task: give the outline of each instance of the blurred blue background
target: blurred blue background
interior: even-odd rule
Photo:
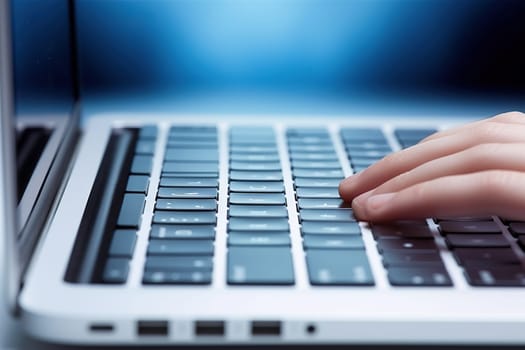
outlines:
[[[352,97],[364,95],[378,99],[408,97],[414,100],[419,96],[487,96],[491,98],[525,101],[525,48],[525,1],[516,0],[198,0],[70,0],[76,16],[76,43],[78,51],[78,73],[80,95],[87,100],[95,96],[170,96],[174,98],[191,94],[204,94],[301,95]],[[17,0],[15,4],[15,34],[17,42],[17,75],[20,97],[27,91],[46,93],[70,91],[75,79],[68,64],[67,0]],[[52,56],[41,57],[42,52],[50,52]]]

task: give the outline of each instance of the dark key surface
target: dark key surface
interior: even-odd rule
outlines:
[[[158,210],[154,212],[153,223],[158,224],[216,224],[216,215],[215,211],[197,211],[193,212],[181,211],[158,211]]]
[[[282,205],[277,206],[269,205],[230,205],[229,212],[229,217],[241,217],[264,218],[287,218],[288,216],[287,208]]]
[[[427,225],[413,225],[391,224],[392,225],[384,224],[372,224],[371,230],[375,239],[379,239],[383,237],[394,237],[417,238],[432,238],[433,235],[430,229]]]
[[[213,199],[217,198],[217,188],[184,187],[178,188],[160,187],[158,191],[158,198],[178,198],[182,199],[187,198],[203,198]]]
[[[117,221],[117,225],[121,227],[129,227],[138,228],[141,222],[145,201],[145,197],[143,194],[133,193],[125,193]]]
[[[135,192],[140,193],[147,194],[149,183],[149,178],[148,176],[138,175],[130,175],[128,179],[128,180],[126,188],[126,192]]]
[[[382,252],[394,250],[409,251],[437,251],[437,245],[433,239],[422,239],[400,238],[381,238],[377,240],[377,242],[379,251]]]
[[[525,235],[525,223],[521,222],[511,222],[509,225],[509,229],[512,234],[516,236],[521,235]]]
[[[313,285],[361,285],[366,286],[374,285],[374,281],[367,258],[366,254],[364,250],[345,250],[323,249],[312,249],[307,251],[306,259],[310,282]]]
[[[282,181],[259,181],[255,182],[249,181],[230,181],[230,191],[235,192],[247,192],[251,193],[255,192],[260,193],[279,193],[284,192],[284,185]]]
[[[232,232],[228,234],[228,245],[233,246],[290,246],[291,242],[290,235],[285,233],[286,234],[278,233],[273,234],[251,233],[240,233]]]
[[[231,204],[250,205],[283,205],[286,203],[284,193],[231,193],[230,196],[229,201]]]
[[[325,179],[341,179],[341,181],[344,177],[343,171],[339,170],[324,170],[304,169],[294,169],[293,172],[293,176],[296,177],[318,178]]]
[[[317,188],[305,187],[301,187],[296,189],[296,193],[298,198],[340,198],[339,193],[337,188]]]
[[[129,260],[125,258],[109,258],[106,262],[103,272],[102,279],[104,283],[118,284],[122,284],[126,282],[129,271]]]
[[[288,219],[282,218],[242,218],[234,217],[229,220],[228,227],[229,231],[287,231],[289,228]]]
[[[454,256],[460,265],[473,264],[477,263],[480,264],[496,265],[519,264],[521,263],[515,252],[510,248],[457,248],[452,251]]]
[[[155,153],[155,149],[156,143],[154,140],[139,140],[136,145],[135,149],[135,153],[137,154],[152,155]]]
[[[446,237],[446,241],[450,247],[456,248],[460,247],[473,248],[485,248],[492,247],[496,248],[501,247],[511,247],[508,241],[502,234],[448,234]]]
[[[217,210],[217,201],[214,199],[157,199],[155,208],[159,210],[189,210],[200,211]]]
[[[213,255],[214,249],[213,241],[209,240],[161,240],[153,239],[149,241],[148,250],[148,254],[151,255]]]
[[[477,222],[473,221],[464,222],[458,221],[442,221],[439,223],[440,231],[445,234],[448,233],[500,233],[501,230],[497,223],[493,221],[481,221]]]
[[[302,209],[299,214],[301,221],[317,221],[340,222],[356,222],[356,220],[351,209],[345,209]]]
[[[185,272],[175,271],[151,270],[146,270],[143,277],[143,284],[169,284],[198,285],[204,285],[211,284],[211,280],[212,276],[210,272],[200,271]]]
[[[314,188],[318,187],[327,188],[338,188],[340,181],[339,179],[326,179],[304,178],[295,178],[294,183],[296,187],[310,187]]]
[[[312,209],[345,208],[350,208],[350,204],[345,202],[340,199],[319,199],[303,198],[299,198],[297,206],[301,209]]]
[[[488,221],[493,221],[493,218],[489,216],[483,216],[479,217],[475,216],[461,216],[459,217],[439,217],[433,218],[434,222],[438,223],[442,221],[455,221],[466,222],[473,221],[477,222]]]
[[[390,267],[388,270],[388,278],[390,283],[395,286],[452,286],[452,282],[448,273],[443,266],[433,265],[428,265],[423,267]]]
[[[181,173],[194,172],[198,173],[203,172],[218,172],[218,162],[204,162],[200,163],[184,162],[179,162],[165,161],[162,170],[164,172],[170,172]]]
[[[290,285],[294,284],[294,275],[291,251],[288,247],[231,247],[228,249],[227,262],[227,282],[231,285]]]
[[[134,174],[150,174],[152,169],[153,160],[153,156],[145,155],[136,155],[133,159],[131,169],[131,173]]]
[[[160,186],[165,187],[218,187],[218,180],[215,178],[200,178],[192,177],[194,178],[174,177],[161,177]]]
[[[133,255],[137,237],[135,230],[115,230],[112,237],[109,250],[109,255],[113,257],[123,257],[131,259]]]
[[[305,249],[365,249],[364,243],[361,236],[357,235],[349,236],[351,235],[333,235],[327,234],[325,235],[305,235],[303,238],[303,245]]]
[[[517,239],[519,246],[523,249],[521,250],[525,250],[525,236],[518,236],[518,241]]]
[[[157,224],[152,226],[150,233],[150,238],[163,239],[209,239],[213,240],[215,237],[215,227],[211,225],[161,225]]]
[[[180,148],[182,149],[174,148],[170,148],[166,149],[165,158],[163,158],[167,161],[179,161],[183,162],[187,161],[192,162],[218,162],[219,156],[217,151],[211,151],[207,149],[194,149]]]
[[[204,256],[178,256],[174,257],[170,256],[149,256],[146,261],[145,268],[147,270],[181,271],[211,271],[213,267],[213,261],[212,257]]]
[[[282,173],[279,171],[239,171],[232,170],[230,173],[230,180],[235,181],[282,181],[283,179]]]
[[[301,231],[303,235],[312,234],[328,234],[357,235],[361,235],[361,230],[359,224],[356,222],[341,222],[337,223],[323,222],[303,222],[301,226]]]
[[[384,266],[388,267],[393,266],[400,266],[417,267],[421,265],[443,265],[441,257],[437,251],[427,251],[423,252],[419,251],[400,251],[392,250],[383,252],[382,257]]]
[[[507,265],[505,266],[497,266],[493,267],[483,266],[467,266],[464,270],[468,283],[474,286],[525,286],[525,271],[521,265]]]

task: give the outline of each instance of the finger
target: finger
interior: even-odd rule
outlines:
[[[382,194],[370,197],[364,201],[355,200],[353,204],[354,213],[362,221],[388,221],[404,219],[417,219],[429,217],[448,216],[479,216],[496,215],[511,219],[525,220],[525,191],[517,190],[525,187],[525,173],[510,171],[496,171],[492,170],[470,174],[445,177],[417,184],[397,192]]]
[[[519,143],[525,141],[525,127],[519,128],[515,125],[499,123],[492,123],[488,124],[481,124],[465,131],[459,134],[452,135],[425,142],[395,153],[393,153],[361,172],[344,180],[340,185],[339,192],[343,199],[350,201],[358,195],[365,192],[369,191],[392,178],[429,161],[456,153],[479,144],[488,143]]]
[[[448,136],[455,134],[460,133],[466,130],[480,125],[486,123],[495,123],[518,124],[525,125],[525,114],[518,112],[508,112],[497,115],[491,118],[481,120],[470,123],[435,133],[427,137],[419,142],[425,142],[436,139],[441,137]]]
[[[369,196],[384,193],[396,192],[416,184],[447,176],[458,175],[489,170],[501,170],[520,171],[525,172],[525,162],[523,162],[523,154],[525,154],[525,143],[519,144],[486,144],[478,145],[455,154],[432,160],[413,169],[405,173],[399,175],[389,180],[371,191],[359,196]]]

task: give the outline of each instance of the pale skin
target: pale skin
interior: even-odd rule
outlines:
[[[351,203],[356,217],[361,220],[374,222],[431,217],[480,216],[495,215],[510,219],[525,220],[525,114],[518,112],[509,112],[487,119],[437,133],[425,139],[415,146],[393,153],[365,170],[342,181],[339,188],[340,195],[346,201]]]

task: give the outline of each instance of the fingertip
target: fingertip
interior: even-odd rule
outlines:
[[[348,177],[341,181],[338,188],[339,194],[344,201],[350,201],[353,199],[354,195],[353,195],[355,187],[355,180],[357,179],[357,175],[359,174],[355,174]]]

